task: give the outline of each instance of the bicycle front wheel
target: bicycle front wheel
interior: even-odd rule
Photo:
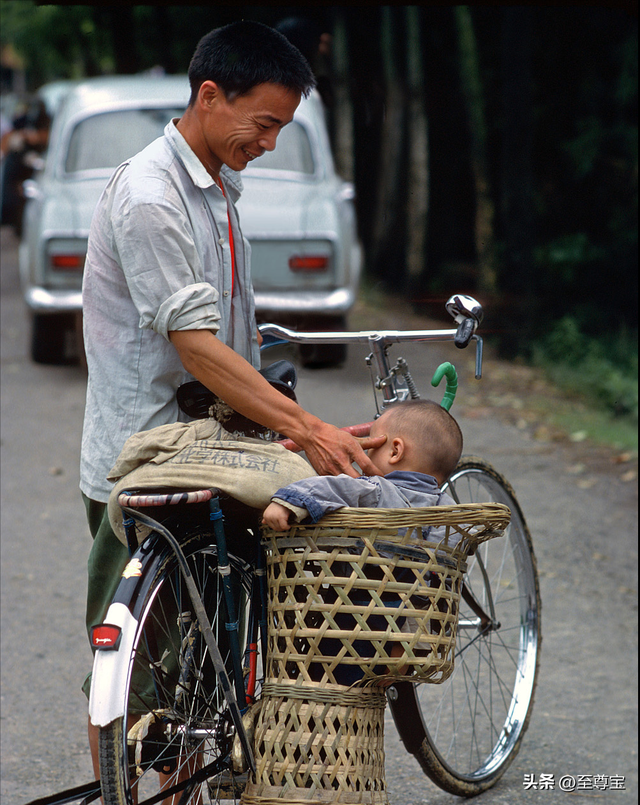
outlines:
[[[486,541],[469,560],[460,607],[459,624],[454,673],[441,685],[401,682],[389,690],[391,710],[399,733],[407,750],[414,754],[426,774],[442,789],[459,796],[474,796],[493,786],[504,773],[518,752],[530,719],[538,670],[541,638],[539,585],[532,541],[521,510],[511,486],[490,464],[476,457],[463,457],[444,489],[459,503],[500,502],[511,508],[511,521],[504,537]]]
[[[229,760],[234,734],[233,725],[175,556],[157,541],[155,550],[139,553],[144,564],[136,594],[144,599],[136,605],[138,621],[131,655],[122,659],[126,664],[125,715],[100,730],[100,768],[103,797],[106,805],[130,805],[153,798],[166,803],[239,802],[243,780],[234,776]],[[216,551],[209,534],[195,533],[184,542],[183,549],[230,676],[232,672],[228,634],[224,621],[225,604]],[[252,576],[250,567],[243,560],[229,556],[237,614],[246,612],[251,593]],[[172,798],[160,795],[173,787],[186,783],[185,787]],[[246,618],[240,617],[240,625],[246,630]],[[239,643],[246,643],[246,632]]]

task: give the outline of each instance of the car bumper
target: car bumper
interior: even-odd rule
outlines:
[[[255,299],[256,311],[260,313],[265,311],[280,313],[310,315],[339,315],[347,313],[354,305],[356,297],[354,290],[345,288],[331,291],[287,292],[275,292],[255,291]]]
[[[355,304],[355,293],[350,289],[340,289],[326,292],[289,293],[285,292],[255,292],[255,303],[257,312],[267,311],[281,313],[325,315],[338,315],[347,313]],[[78,312],[82,310],[82,293],[78,291],[45,289],[40,287],[32,287],[25,294],[26,304],[33,312],[47,314]]]
[[[27,305],[34,313],[43,314],[57,314],[78,312],[82,310],[82,295],[81,291],[62,290],[52,290],[39,287],[33,287],[28,289],[25,295],[25,300]]]

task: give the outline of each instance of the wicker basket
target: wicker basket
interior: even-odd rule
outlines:
[[[290,804],[323,805],[327,803],[379,805],[388,805],[384,769],[384,711],[386,699],[381,688],[347,688],[343,686],[306,687],[293,684],[268,683],[264,686],[254,739],[257,774],[247,784],[241,802],[245,805],[269,805],[274,802]]]
[[[296,526],[287,532],[265,531],[269,596],[269,633],[266,678],[255,731],[256,776],[248,782],[242,801],[245,805],[351,803],[387,805],[383,752],[384,684],[400,679],[438,683],[452,673],[461,583],[468,555],[483,541],[502,534],[511,514],[506,506],[490,503],[416,509],[344,509],[313,526]],[[437,527],[439,541],[429,541],[429,532]]]
[[[501,504],[467,505],[418,509],[349,509],[326,517],[317,525],[292,528],[286,535],[268,532],[267,553],[270,616],[267,678],[275,680],[298,680],[303,684],[341,684],[409,678],[415,681],[443,682],[451,673],[456,639],[460,583],[466,569],[466,557],[481,542],[502,533],[509,520],[509,509]],[[437,543],[424,540],[422,530],[437,527],[445,536]]]

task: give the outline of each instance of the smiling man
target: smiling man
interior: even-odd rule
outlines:
[[[189,67],[190,103],[182,118],[168,123],[163,136],[116,169],[96,208],[91,226],[83,286],[84,335],[88,369],[88,387],[82,443],[80,484],[94,541],[89,559],[87,628],[102,621],[129,555],[108,524],[107,503],[112,485],[106,479],[129,435],[184,419],[176,402],[177,387],[195,377],[242,415],[296,441],[320,475],[359,474],[351,464],[356,461],[363,473],[379,474],[363,450],[381,444],[385,439],[358,440],[315,417],[273,388],[257,371],[260,364],[248,244],[242,235],[235,205],[242,188],[238,172],[266,150],[274,150],[279,131],[291,121],[302,96],[315,86],[310,67],[297,49],[275,30],[254,22],[240,22],[214,30],[200,41]],[[93,752],[97,732],[90,726]]]

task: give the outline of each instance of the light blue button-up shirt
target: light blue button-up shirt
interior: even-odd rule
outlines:
[[[101,197],[93,216],[83,283],[84,340],[89,373],[81,455],[80,488],[91,499],[106,502],[112,486],[106,479],[127,438],[136,432],[186,419],[177,406],[175,395],[178,386],[193,379],[184,369],[168,333],[177,330],[208,329],[257,368],[260,364],[250,272],[250,248],[240,231],[235,204],[243,187],[239,175],[224,166],[221,172],[226,198],[172,122],[167,125],[164,135],[117,169]],[[235,291],[232,299],[232,268],[228,214],[231,221],[235,251]]]

